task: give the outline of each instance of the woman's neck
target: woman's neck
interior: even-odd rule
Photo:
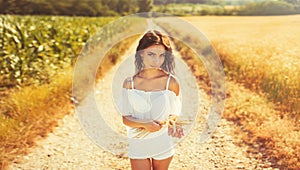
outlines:
[[[137,76],[142,78],[145,79],[153,79],[161,76],[163,72],[163,70],[162,69],[154,68],[148,68],[141,70],[137,75]]]

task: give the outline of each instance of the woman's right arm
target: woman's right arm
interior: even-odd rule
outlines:
[[[160,123],[152,120],[139,120],[131,116],[123,116],[123,123],[127,126],[135,128],[143,128],[149,131],[150,132],[154,132],[160,130],[162,127],[162,125],[158,124]]]

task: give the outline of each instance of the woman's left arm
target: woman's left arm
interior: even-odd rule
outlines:
[[[168,134],[173,137],[175,137],[182,138],[180,137],[184,136],[183,129],[181,126],[176,125],[176,122],[179,116],[171,113],[168,119]],[[173,91],[176,95],[178,98],[180,94],[180,86],[177,80],[173,77],[170,80],[169,86],[169,90]],[[180,109],[181,111],[181,106]]]

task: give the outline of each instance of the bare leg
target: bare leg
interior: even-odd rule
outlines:
[[[153,170],[168,170],[168,168],[173,157],[173,156],[170,157],[162,160],[158,160],[152,159],[152,162]]]
[[[132,170],[151,170],[151,162],[149,158],[147,159],[130,159],[131,167]]]

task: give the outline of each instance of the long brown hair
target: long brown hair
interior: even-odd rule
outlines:
[[[173,74],[174,74],[174,71],[173,70],[175,66],[174,58],[171,47],[169,38],[158,31],[156,30],[152,30],[154,31],[149,31],[146,33],[144,35],[140,40],[136,50],[135,59],[136,73],[140,72],[143,68],[144,67],[140,53],[145,49],[152,45],[162,45],[164,46],[166,51],[165,58],[164,62],[161,67],[162,69]]]

